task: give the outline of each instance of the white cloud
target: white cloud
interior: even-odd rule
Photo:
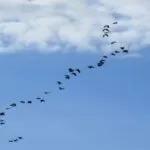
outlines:
[[[4,0],[0,0],[0,52],[15,52],[23,50],[30,50],[34,49],[44,52],[66,51],[70,50],[74,47],[78,51],[100,51],[107,52],[111,51],[110,46],[107,46],[107,42],[111,40],[110,38],[105,40],[102,37],[102,28],[104,24],[111,23],[112,29],[111,38],[117,40],[120,44],[127,45],[133,53],[150,45],[150,25],[149,27],[150,19],[149,11],[150,9],[150,1],[148,0],[106,0],[75,0],[77,1],[69,0]],[[112,21],[117,20],[119,24],[117,25],[112,25]],[[118,18],[115,19],[112,15]]]

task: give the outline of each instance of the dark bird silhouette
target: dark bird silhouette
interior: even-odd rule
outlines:
[[[103,58],[107,59],[109,57],[107,56],[103,56]]]
[[[115,53],[111,53],[112,56],[115,56]]]
[[[128,53],[128,50],[123,50],[123,53]]]
[[[122,47],[119,48],[123,50],[126,48],[122,46]]]
[[[10,106],[12,107],[16,107],[17,106],[16,103],[12,103]]]
[[[107,28],[104,28],[103,31],[104,33],[106,31],[108,33],[111,31]]]
[[[38,97],[35,99],[39,100],[42,98]]]
[[[31,101],[27,101],[28,104],[31,104],[33,102]]]
[[[68,68],[69,72],[72,72],[70,73],[74,72],[74,69],[70,68]]]
[[[103,33],[103,37],[108,37],[109,36],[106,32],[104,35]]]
[[[6,113],[2,112],[1,111],[0,116],[5,116],[5,114]]]
[[[11,108],[6,108],[6,110],[9,110]]]
[[[113,24],[118,24],[117,20],[116,22],[113,22]]]
[[[70,79],[70,76],[69,75],[65,75],[66,80],[67,79]]]
[[[104,62],[98,62],[97,65],[99,67],[103,66],[104,64]]]
[[[63,87],[59,87],[59,90],[64,90],[64,88]]]
[[[0,125],[4,125],[5,123],[4,122],[0,122]]]
[[[24,104],[26,102],[24,101],[20,101],[20,103]]]
[[[120,53],[120,51],[116,51],[118,50],[114,51],[116,53]]]
[[[104,25],[104,28],[110,28],[110,26],[108,25]]]
[[[18,139],[15,139],[14,142],[18,142]]]
[[[12,141],[14,140],[9,140],[10,143],[14,142]]]
[[[19,140],[22,140],[24,138],[22,137],[18,137]]]
[[[112,41],[111,44],[113,44],[118,43],[116,41]]]
[[[80,69],[74,69],[79,73],[81,73]]]
[[[57,84],[60,85],[63,83],[59,81],[58,82],[57,80]]]
[[[74,72],[72,72],[72,75],[76,76],[78,75]]]
[[[40,100],[41,104],[42,103],[46,101],[43,99]]]
[[[90,69],[94,69],[95,67],[91,65],[87,67]]]
[[[52,92],[46,92],[48,91],[44,92],[45,96],[46,95],[50,93]]]

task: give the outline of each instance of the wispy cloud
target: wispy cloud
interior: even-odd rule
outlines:
[[[150,45],[150,25],[149,27],[150,19],[149,11],[150,7],[150,0],[110,0],[80,0],[76,1],[66,0],[30,0],[32,1],[24,0],[0,0],[0,52],[15,52],[23,50],[36,50],[44,52],[67,51],[73,48],[79,51],[99,51],[108,52],[112,49],[106,44],[111,40],[110,38],[105,41],[102,37],[102,33],[101,31],[104,24],[111,24],[115,20],[119,21],[117,26],[112,25],[112,29],[111,38],[115,40],[119,41],[120,44],[124,44],[128,46],[133,52],[141,49],[146,47]]]

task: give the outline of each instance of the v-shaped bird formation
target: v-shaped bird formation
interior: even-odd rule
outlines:
[[[101,57],[99,61],[94,64],[93,64],[86,66],[86,69],[90,69],[89,70],[102,67],[106,62],[108,58],[112,56],[112,57],[118,55],[119,53],[126,54],[129,52],[128,49],[127,50],[125,46],[121,46],[116,50],[115,50],[108,55],[105,55]],[[20,104],[23,105],[27,104],[29,105],[33,104],[33,99],[32,101],[30,100],[26,101],[20,100],[22,101],[12,103],[8,105],[5,109],[5,111],[1,112],[0,113],[0,124],[2,127],[6,123],[4,119],[6,111],[7,111],[16,107]],[[70,68],[72,67],[68,68],[67,74],[64,75],[64,79],[66,80],[70,80],[72,77],[72,76],[76,77],[83,72],[82,71],[80,68]],[[102,37],[105,38],[109,37],[111,32],[110,27],[111,29],[111,25],[104,25],[102,29],[102,33],[103,33]],[[43,98],[46,94],[47,95],[54,93],[50,91],[44,91],[43,94],[44,96],[34,98],[38,101],[38,102],[43,103],[47,100],[43,99]],[[55,81],[58,87],[57,91],[58,90],[62,91],[66,89],[63,82],[58,80],[59,81]],[[18,142],[24,138],[21,136],[19,136],[19,137],[11,139],[7,142],[11,143],[15,143]],[[108,44],[113,45],[118,43],[118,42],[114,40],[113,40]],[[119,23],[118,22],[116,21],[111,24],[115,25]]]

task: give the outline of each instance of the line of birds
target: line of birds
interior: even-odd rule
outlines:
[[[68,68],[68,70],[67,74],[64,75],[64,79],[69,80],[70,80],[72,76],[77,76],[81,73],[81,69],[77,68]],[[85,68],[90,69],[92,69],[102,67],[105,63],[106,61],[109,57],[108,55],[104,55],[95,65],[89,65]],[[128,54],[126,53],[130,52],[123,46],[121,46],[120,45],[119,50],[115,50],[109,54],[111,55],[110,56],[115,56],[120,53]],[[102,30],[103,34],[102,38],[109,37],[109,33],[111,32],[110,29],[110,25],[104,25]],[[58,86],[58,90],[62,91],[66,89],[65,88],[62,81],[56,81],[56,83]],[[11,104],[7,107],[4,109],[8,110],[11,109],[15,107],[17,107],[17,103],[13,103]],[[37,99],[40,103],[44,103],[46,100],[42,97],[36,97],[36,101]],[[18,137],[13,140],[9,140],[9,142],[18,142],[18,141],[23,139],[23,137]],[[23,104],[31,104],[34,102],[32,101],[21,101],[18,103]],[[5,120],[3,119],[0,120],[0,125],[4,125],[5,124]],[[42,94],[47,95],[48,95],[52,93],[51,91],[46,91]],[[5,116],[5,112],[0,112],[0,118]],[[111,45],[117,44],[117,41],[111,41],[110,44]],[[113,22],[113,24],[118,24],[118,22]]]
[[[18,142],[18,141],[23,139],[24,138],[20,136],[14,139],[10,140],[9,139],[9,143],[14,143]]]

